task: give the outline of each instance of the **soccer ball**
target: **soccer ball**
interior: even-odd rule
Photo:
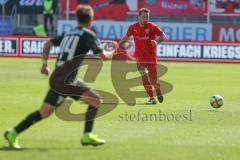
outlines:
[[[212,97],[211,95],[210,102],[211,106],[214,108],[220,108],[223,104],[223,97],[219,95],[213,95]]]

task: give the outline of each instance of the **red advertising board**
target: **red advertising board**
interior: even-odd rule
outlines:
[[[204,0],[141,0],[139,5],[140,9],[141,7],[145,7],[151,10],[151,15],[157,16],[159,15],[178,16],[199,16],[204,15],[205,9],[205,4]]]
[[[70,12],[73,13],[74,13],[75,9],[76,9],[77,5],[82,4],[84,5],[85,4],[91,5],[93,8],[95,13],[94,16],[95,19],[107,19],[122,20],[126,19],[127,12],[129,11],[128,7],[125,0],[85,0],[71,0],[70,3]],[[61,0],[61,9],[63,13],[66,13],[67,5],[66,7],[67,1],[68,0]]]
[[[18,54],[18,38],[16,37],[0,37],[0,56],[6,56],[4,55],[11,56],[17,56]]]
[[[212,39],[213,41],[222,42],[233,42],[237,43],[238,42],[239,44],[240,40],[240,25],[229,25],[215,24],[217,25],[213,25]]]
[[[213,63],[217,62],[222,63],[240,63],[240,43],[234,43],[212,42],[197,42],[175,41],[167,41],[162,43],[157,46],[157,56],[160,61],[168,61],[191,62],[208,62]],[[48,38],[30,37],[12,36],[0,36],[0,57],[7,57],[30,58],[40,58],[43,48],[44,43],[46,42]],[[57,58],[59,51],[59,47],[53,47],[50,52],[49,58]],[[108,44],[109,40],[102,40],[103,48]],[[123,53],[119,51],[118,54],[133,53],[129,51]],[[87,53],[90,55],[92,53]],[[134,47],[130,49],[134,49]]]
[[[210,7],[209,5],[209,12],[212,14],[210,15],[229,16],[240,16],[240,1],[238,0],[210,0],[209,3]]]
[[[96,0],[71,0],[70,7],[69,5],[71,13],[75,13],[74,12],[75,9],[78,4],[87,4],[92,6],[95,12],[95,19],[105,19],[122,20],[126,19],[128,13],[132,14],[131,13],[135,14],[139,8],[145,7],[151,10],[151,15],[156,16],[166,15],[169,16],[199,16],[204,15],[204,14],[206,10],[206,1],[204,0]],[[66,13],[67,6],[66,5],[67,0],[61,0],[61,9],[63,13]]]

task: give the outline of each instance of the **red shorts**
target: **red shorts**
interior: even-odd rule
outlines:
[[[137,61],[137,67],[140,72],[145,70],[146,69],[147,69],[149,78],[153,80],[156,80],[157,78],[157,62],[155,61]]]

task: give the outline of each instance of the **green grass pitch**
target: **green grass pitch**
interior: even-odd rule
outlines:
[[[162,78],[163,80],[171,83],[174,87],[173,91],[165,95],[165,103],[154,106],[137,105],[133,107],[128,106],[121,101],[117,108],[104,116],[98,118],[95,124],[94,132],[107,140],[107,144],[100,147],[82,147],[80,143],[83,127],[83,122],[68,122],[60,120],[54,115],[48,119],[37,124],[19,136],[20,144],[25,148],[20,151],[10,150],[6,149],[7,143],[1,135],[0,140],[0,160],[30,159],[35,160],[49,159],[54,160],[76,160],[105,159],[120,160],[124,159],[139,160],[154,160],[158,159],[169,160],[184,160],[188,159],[201,160],[226,159],[237,160],[240,156],[240,77],[240,64],[218,64],[196,63],[176,63],[164,62],[163,64],[168,68],[168,72]],[[48,78],[40,74],[39,70],[41,63],[39,59],[26,59],[0,58],[0,133],[13,126],[25,117],[29,113],[38,109],[43,99],[48,88]],[[143,115],[149,115],[159,112],[166,114],[191,116],[182,121],[172,120],[159,120],[155,121],[133,120],[126,119],[125,115],[136,115],[140,113]],[[112,86],[110,76],[110,62],[105,62],[101,73],[94,84],[90,84],[92,87],[115,93]],[[214,109],[210,107],[209,102],[210,95],[219,94],[223,96],[224,100],[224,105],[219,109]],[[72,112],[79,112],[86,108],[84,104],[75,103]],[[138,103],[144,103],[147,99],[138,99]],[[52,69],[54,65],[54,60],[49,61]]]

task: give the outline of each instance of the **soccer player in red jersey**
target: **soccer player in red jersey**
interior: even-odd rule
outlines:
[[[160,30],[157,25],[153,24],[154,23],[149,22],[149,16],[150,12],[149,10],[145,8],[141,8],[139,11],[138,18],[138,22],[131,25],[130,25],[126,34],[119,42],[118,46],[120,47],[126,42],[129,40],[130,36],[133,36],[135,45],[135,54],[137,65],[137,67],[141,75],[144,87],[150,98],[146,104],[156,104],[156,101],[154,97],[152,86],[155,88],[157,97],[159,102],[161,103],[163,102],[163,98],[162,93],[160,88],[160,84],[158,80],[157,71],[157,65],[156,46],[167,38],[163,31]]]

